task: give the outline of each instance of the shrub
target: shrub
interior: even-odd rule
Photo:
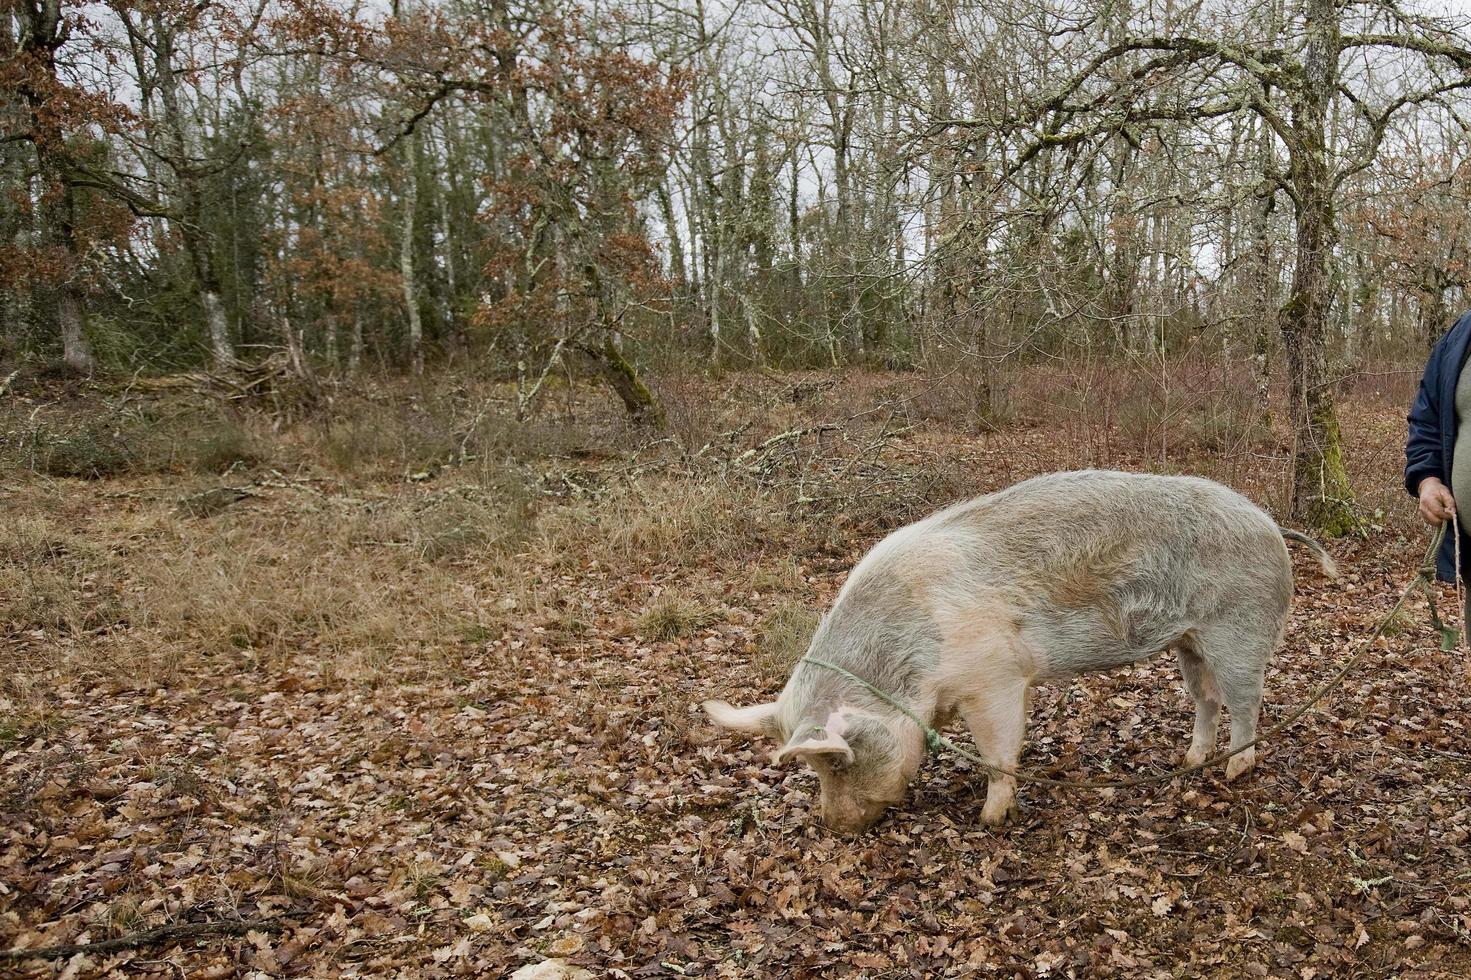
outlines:
[[[652,640],[667,641],[689,635],[710,624],[714,618],[710,611],[686,599],[675,596],[663,596],[653,602],[638,620],[637,627],[639,634]]]
[[[143,455],[135,433],[101,419],[94,419],[74,429],[58,432],[39,427],[33,438],[30,465],[35,471],[49,476],[88,479],[97,479],[124,474],[137,468]]]
[[[192,437],[174,442],[176,458],[181,465],[200,473],[217,473],[238,465],[254,465],[264,460],[256,442],[240,423],[228,418],[206,423],[191,433]]]
[[[965,357],[955,364],[940,363],[933,366],[928,376],[917,381],[918,389],[907,401],[909,410],[915,418],[971,434],[998,431],[1014,418],[1014,413],[1009,372],[1005,372],[1002,365],[985,363],[981,358]]]
[[[98,479],[163,472],[217,473],[237,464],[255,464],[264,458],[255,441],[238,421],[206,412],[189,411],[166,417],[156,417],[146,412],[111,413],[106,407],[88,406],[76,420],[61,423],[42,419],[28,425],[5,461],[48,476],[84,479]]]
[[[376,407],[370,407],[349,418],[329,421],[321,438],[323,454],[334,468],[345,475],[382,475],[385,471],[411,475],[454,460],[458,448],[451,432],[431,420]]]

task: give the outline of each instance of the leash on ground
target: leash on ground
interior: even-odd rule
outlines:
[[[1113,780],[1069,780],[1042,775],[1034,770],[1005,768],[989,762],[977,754],[958,745],[925,722],[909,708],[884,691],[843,667],[817,657],[803,656],[802,661],[833,671],[858,684],[906,716],[922,730],[928,749],[935,752],[945,749],[992,774],[1013,778],[1019,782],[1066,788],[1091,790],[1116,789],[1168,782],[1181,776],[1214,766],[1262,742],[1292,725],[1335,688],[1368,653],[1375,640],[1379,639],[1413,593],[1423,585],[1430,600],[1433,621],[1441,633],[1443,649],[1448,636],[1454,637],[1457,633],[1441,624],[1432,597],[1436,554],[1447,532],[1443,523],[1434,531],[1430,545],[1416,573],[1386,615],[1381,618],[1370,635],[1361,641],[1357,650],[1341,664],[1337,671],[1308,698],[1282,719],[1267,727],[1249,742],[1212,756],[1199,763],[1183,766],[1164,773]],[[1459,527],[1454,515],[1451,522],[1455,525],[1457,566],[1459,569]]]

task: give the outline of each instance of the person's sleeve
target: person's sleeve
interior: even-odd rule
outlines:
[[[1405,487],[1410,496],[1417,496],[1421,482],[1428,477],[1445,478],[1438,397],[1440,377],[1441,350],[1438,345],[1428,362],[1408,417],[1408,435],[1406,447]]]

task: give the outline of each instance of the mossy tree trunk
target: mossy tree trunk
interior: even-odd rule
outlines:
[[[1333,199],[1333,174],[1327,142],[1329,106],[1337,85],[1338,21],[1332,0],[1309,0],[1303,81],[1292,114],[1291,173],[1295,194],[1296,257],[1292,293],[1281,312],[1281,326],[1290,372],[1290,418],[1293,434],[1293,519],[1325,536],[1341,536],[1353,529],[1352,493],[1343,459],[1342,439],[1327,369],[1326,342],[1333,291],[1329,267],[1335,240],[1336,218]]]
[[[606,380],[621,400],[632,421],[638,424],[662,428],[666,421],[666,415],[660,402],[642,379],[636,368],[620,349],[612,330],[605,330],[603,344],[590,352],[599,365]]]
[[[606,381],[619,397],[631,420],[638,424],[661,428],[666,422],[666,415],[658,399],[643,380],[636,367],[622,351],[617,327],[618,319],[611,308],[604,276],[594,261],[584,263],[583,272],[590,289],[598,341],[582,343],[579,348],[597,364]]]

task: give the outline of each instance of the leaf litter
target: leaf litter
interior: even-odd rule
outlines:
[[[843,976],[1344,975],[1462,976],[1471,971],[1471,759],[1464,726],[1471,700],[1464,656],[1440,651],[1420,602],[1401,632],[1288,734],[1266,748],[1251,778],[1228,787],[1216,771],[1161,786],[1088,793],[1025,785],[1019,822],[994,834],[978,824],[985,780],[962,761],[941,757],[925,764],[910,799],[862,837],[837,837],[814,824],[815,778],[768,763],[771,746],[732,739],[706,725],[696,705],[711,696],[743,703],[774,694],[781,672],[756,669],[769,617],[796,602],[820,610],[876,533],[855,528],[840,549],[772,549],[743,561],[632,564],[523,550],[512,559],[522,590],[513,594],[471,554],[441,559],[429,588],[457,590],[500,618],[439,636],[389,634],[396,647],[381,657],[339,662],[352,651],[300,631],[268,658],[200,646],[161,673],[57,669],[44,692],[9,696],[0,754],[0,938],[7,949],[91,942],[170,924],[245,919],[272,923],[270,930],[7,966],[33,976],[502,976],[552,961],[601,976]],[[1192,708],[1167,657],[1036,693],[1023,764],[1062,777],[1157,771],[1176,764],[1188,737]],[[1403,526],[1333,547],[1348,576],[1328,582],[1299,554],[1297,599],[1287,640],[1269,675],[1265,725],[1300,701],[1387,609],[1418,561],[1419,540]],[[133,625],[76,630],[32,627],[5,637],[31,664],[124,650]],[[167,504],[78,494],[54,505],[103,522],[109,509],[137,518]],[[976,485],[992,487],[994,441],[967,462]],[[662,596],[665,609],[698,609],[639,629]],[[321,506],[283,493],[251,507]],[[786,565],[758,582],[751,567],[776,556]]]

